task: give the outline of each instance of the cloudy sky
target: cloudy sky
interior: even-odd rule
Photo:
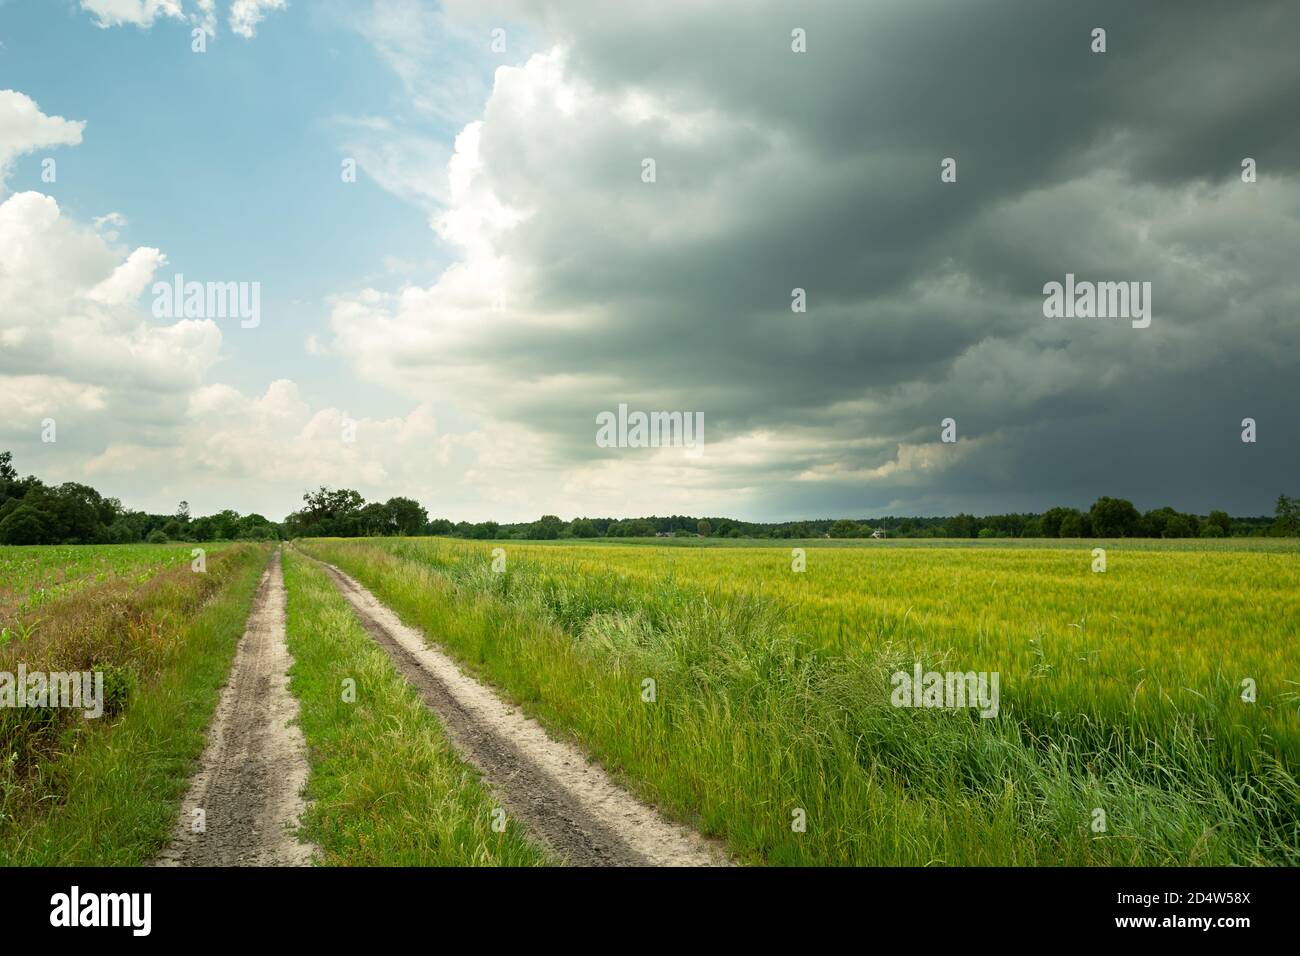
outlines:
[[[1293,2],[1048,3],[1041,0],[658,0],[652,4],[550,0],[0,0],[0,440],[24,473],[87,482],[137,508],[169,512],[185,497],[196,515],[228,506],[281,518],[316,484],[355,486],[368,498],[410,495],[451,519],[706,512],[755,519],[1038,510],[1118,494],[1144,507],[1268,514],[1278,493],[1300,494],[1300,7]],[[704,451],[600,447],[595,416],[619,407],[703,414]],[[1070,274],[1083,281],[1150,282],[1151,320],[1044,316],[1044,285]],[[155,282],[259,283],[260,319],[159,314]],[[1242,419],[1256,420],[1257,441],[1242,442]]]

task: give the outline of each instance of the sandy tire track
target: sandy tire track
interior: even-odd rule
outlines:
[[[418,691],[441,720],[455,749],[484,774],[486,781],[509,815],[521,821],[566,864],[582,866],[700,866],[731,865],[724,847],[685,826],[668,821],[613,782],[609,775],[577,748],[550,737],[541,725],[498,697],[492,689],[463,673],[451,658],[426,642],[422,633],[407,626],[358,582],[332,565],[320,561],[373,639],[388,652],[400,672]]]
[[[264,573],[227,683],[222,691],[198,772],[192,779],[169,845],[153,863],[158,866],[309,866],[316,848],[297,840],[295,832],[306,804],[302,796],[308,774],[306,742],[296,722],[299,705],[288,689],[288,668],[293,664],[286,645],[285,624],[286,595],[280,553],[277,549]],[[194,809],[202,809],[206,815],[204,832],[193,833]]]

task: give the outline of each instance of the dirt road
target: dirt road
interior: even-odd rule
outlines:
[[[305,806],[302,795],[308,772],[305,739],[295,723],[299,705],[288,689],[288,670],[292,663],[285,641],[286,596],[281,565],[281,552],[277,550],[264,574],[229,679],[221,695],[202,760],[182,806],[171,843],[154,863],[160,866],[286,866],[310,864],[315,847],[297,841],[294,832]]]
[[[323,565],[355,611],[369,634],[389,653],[398,668],[441,719],[455,748],[481,771],[508,814],[521,821],[562,860],[571,865],[600,866],[629,865],[694,866],[725,865],[731,863],[722,847],[688,828],[668,821],[613,782],[604,770],[571,745],[551,738],[542,726],[499,698],[493,690],[467,675],[444,653],[426,644],[423,634],[407,626],[359,583],[334,566]]]

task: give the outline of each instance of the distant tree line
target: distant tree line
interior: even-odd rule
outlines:
[[[117,498],[105,498],[92,487],[72,481],[51,487],[34,476],[18,477],[10,451],[0,452],[0,544],[23,545],[128,543],[141,542],[164,543],[168,541],[259,540],[279,538],[280,527],[259,514],[242,515],[230,510],[193,520],[187,503],[182,501],[174,515],[153,515],[125,508]]]
[[[1274,517],[1231,517],[1224,511],[1214,511],[1205,516],[1179,512],[1169,506],[1142,513],[1129,501],[1103,496],[1088,511],[1059,507],[1040,514],[1031,513],[976,516],[968,514],[934,517],[885,517],[873,519],[820,519],[774,523],[748,522],[722,517],[673,516],[624,519],[577,517],[568,523],[551,514],[536,521],[515,524],[452,522],[442,519],[432,520],[424,533],[475,539],[537,539],[646,537],[651,536],[733,538],[867,538],[879,529],[889,537],[918,538],[1096,538],[1127,537],[1172,538],[1243,536],[1300,536],[1300,500],[1280,495]]]
[[[55,544],[235,540],[260,540],[297,537],[442,536],[484,540],[543,540],[669,536],[721,538],[866,538],[878,529],[893,538],[1059,538],[1279,536],[1300,536],[1300,499],[1279,495],[1273,517],[1231,517],[1221,510],[1202,516],[1165,507],[1141,513],[1129,500],[1102,496],[1086,511],[1058,506],[1043,513],[861,519],[823,519],[769,523],[680,515],[623,519],[578,517],[568,521],[548,514],[531,523],[454,522],[429,516],[424,506],[404,496],[368,504],[357,490],[321,488],[303,495],[304,507],[277,524],[258,514],[241,515],[232,510],[193,519],[183,500],[174,515],[153,515],[124,508],[117,498],[105,498],[88,485],[71,482],[49,487],[34,476],[19,478],[8,451],[0,453],[0,544]]]

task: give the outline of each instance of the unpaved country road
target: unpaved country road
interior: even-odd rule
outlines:
[[[731,864],[722,846],[685,827],[671,822],[615,784],[607,774],[574,746],[552,739],[540,725],[500,699],[491,689],[465,674],[446,654],[426,644],[423,634],[407,626],[364,587],[336,567],[322,563],[373,639],[388,651],[399,670],[440,717],[455,748],[484,774],[488,783],[509,814],[522,822],[566,864],[582,866],[652,865],[659,866],[698,866]]]
[[[297,724],[298,703],[288,690],[288,670],[292,663],[285,641],[286,595],[281,564],[281,551],[277,550],[264,574],[227,683],[222,692],[199,769],[191,782],[170,844],[154,863],[159,866],[289,866],[310,864],[315,847],[298,841],[294,833],[305,806],[302,796],[308,773],[306,742]],[[204,832],[194,832],[195,809],[205,811]]]

